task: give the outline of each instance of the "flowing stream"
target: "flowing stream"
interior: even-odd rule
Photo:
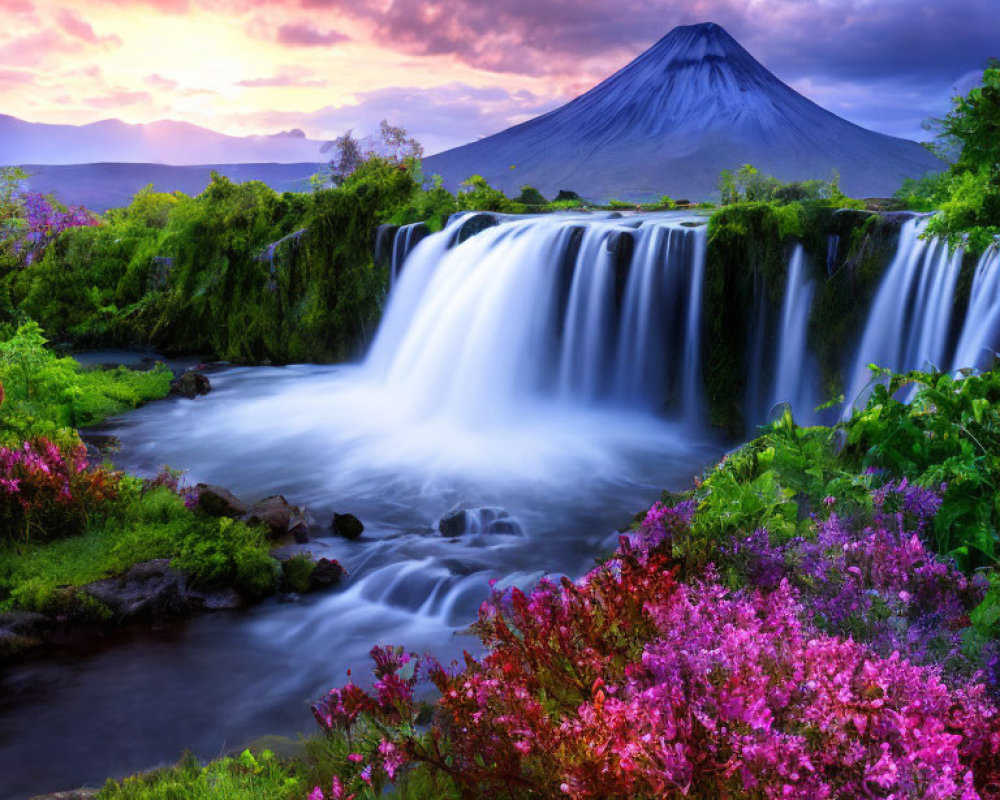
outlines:
[[[706,231],[704,217],[669,213],[628,216],[567,215],[521,218],[456,217],[441,234],[410,226],[396,232],[391,251],[392,288],[378,333],[364,361],[353,365],[219,369],[211,374],[214,392],[195,401],[170,398],[126,415],[108,430],[123,442],[117,465],[144,475],[165,464],[188,471],[188,481],[223,484],[248,501],[279,492],[327,525],[334,511],[355,513],[366,525],[361,539],[318,538],[309,549],[342,562],[351,577],[332,591],[284,603],[276,598],[246,612],[214,612],[177,627],[130,632],[50,657],[39,657],[0,673],[0,797],[15,800],[172,762],[187,748],[208,758],[267,734],[313,732],[308,702],[367,668],[366,653],[374,643],[397,643],[447,659],[477,644],[462,633],[489,592],[489,580],[528,587],[544,574],[580,575],[616,544],[617,531],[666,488],[682,488],[726,447],[706,428],[702,387]],[[995,248],[979,259],[964,320],[952,318],[962,254],[920,237],[923,221],[905,223],[896,257],[885,273],[848,374],[852,397],[864,393],[870,360],[900,369],[930,362],[949,369],[985,365],[1000,343],[1000,252]],[[791,249],[780,316],[758,303],[748,335],[749,422],[762,422],[775,404],[790,403],[798,419],[807,419],[821,398],[807,328],[818,281],[800,246]],[[456,539],[438,531],[440,519],[463,508],[469,531]]]

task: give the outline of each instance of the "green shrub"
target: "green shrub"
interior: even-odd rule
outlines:
[[[168,393],[172,377],[170,370],[162,364],[149,371],[132,371],[124,368],[83,370],[72,358],[59,358],[49,349],[41,328],[33,321],[20,326],[13,336],[0,343],[0,382],[5,388],[6,400],[0,408],[0,445],[15,445],[25,440],[42,436],[63,444],[77,441],[73,427],[96,424],[108,417],[164,396]]]
[[[282,563],[282,588],[286,591],[300,593],[305,593],[309,591],[311,577],[315,568],[315,562],[308,554],[294,556]]]

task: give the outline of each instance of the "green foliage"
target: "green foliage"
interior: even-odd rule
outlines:
[[[263,530],[230,520],[205,519],[186,509],[182,499],[167,488],[144,489],[140,481],[126,478],[121,495],[108,519],[94,521],[85,533],[50,543],[8,543],[0,546],[0,610],[19,609],[53,613],[76,607],[81,597],[72,589],[112,575],[122,574],[137,563],[169,557],[178,568],[189,572],[194,582],[205,587],[233,585],[248,596],[257,597],[274,590],[281,566],[269,556],[269,546]]]
[[[386,222],[397,225],[404,225],[424,221],[431,231],[439,231],[444,227],[449,216],[458,210],[458,200],[443,185],[443,178],[439,175],[433,175],[431,188],[413,192],[407,201],[398,207],[386,218]]]
[[[722,206],[746,202],[771,202],[779,204],[798,203],[813,203],[842,208],[863,208],[864,204],[843,194],[839,186],[839,176],[835,170],[829,181],[818,180],[796,181],[785,183],[772,176],[764,174],[750,164],[745,164],[735,174],[727,169],[720,173],[718,185]]]
[[[281,564],[282,572],[282,590],[303,594],[310,590],[310,580],[315,568],[315,561],[307,554],[301,554],[286,560]]]
[[[983,252],[1000,234],[1000,67],[994,59],[989,68],[984,70],[981,83],[964,96],[954,97],[952,110],[941,120],[933,121],[940,127],[938,153],[944,156],[957,151],[958,157],[946,173],[906,182],[896,196],[909,207],[920,210],[941,209],[928,224],[927,235],[942,236],[956,243],[963,242],[971,252]]]
[[[294,775],[292,770],[272,753],[266,750],[257,755],[246,750],[238,756],[222,758],[203,766],[192,754],[186,754],[178,765],[127,778],[120,781],[109,780],[97,795],[97,800],[299,800],[306,795],[306,788],[302,780]]]
[[[501,190],[491,187],[482,175],[473,175],[463,182],[457,198],[458,205],[460,210],[473,210],[509,213],[516,213],[524,208],[508,198]]]
[[[935,519],[936,550],[956,557],[961,564],[972,567],[995,563],[1000,516],[1000,373],[990,372],[957,379],[951,375],[916,372],[895,376],[881,370],[874,370],[885,379],[876,386],[865,409],[854,416],[849,427],[848,445],[862,466],[885,469],[925,487],[944,489],[943,504]],[[913,400],[904,403],[911,392]]]
[[[77,439],[72,427],[95,424],[106,418],[168,394],[172,375],[163,364],[146,373],[122,368],[111,370],[82,370],[77,362],[70,358],[59,358],[50,350],[40,327],[32,321],[19,327],[16,334],[0,343],[0,383],[5,387],[6,401],[0,408],[0,444],[15,444],[41,435],[63,443]]]
[[[516,198],[515,202],[531,207],[540,207],[548,205],[548,201],[541,193],[538,189],[530,185],[522,185],[520,195]]]
[[[261,597],[274,591],[280,578],[281,566],[269,556],[266,537],[259,527],[251,527],[227,518],[203,521],[185,533],[180,542],[180,554],[173,562],[175,566],[191,574],[198,583],[209,587],[234,585],[250,597]]]

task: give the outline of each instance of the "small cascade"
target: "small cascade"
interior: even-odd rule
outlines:
[[[808,277],[804,248],[800,244],[795,246],[789,264],[783,301],[773,384],[771,392],[771,408],[780,403],[789,403],[797,421],[806,424],[814,422],[814,410],[817,405],[818,370],[814,359],[808,349],[808,327],[815,287]]]
[[[992,363],[1000,346],[1000,242],[986,251],[977,264],[964,325],[952,365],[952,370],[971,369],[987,369]]]
[[[391,285],[395,284],[403,268],[404,263],[420,241],[430,234],[430,230],[424,222],[418,222],[402,226],[396,231],[392,246],[390,266],[390,279]]]
[[[899,371],[907,371],[931,366],[946,370],[950,328],[956,285],[961,266],[963,253],[959,248],[951,252],[947,243],[938,239],[920,239],[927,222],[913,218],[902,225],[896,255],[885,273],[873,304],[852,369],[847,374],[846,413],[867,396],[871,379],[869,363]]]
[[[841,238],[839,235],[831,234],[827,238],[827,250],[826,267],[828,275],[833,275],[837,268],[839,251]]]
[[[692,422],[700,417],[700,333],[706,233],[700,219],[680,214],[650,214],[623,219],[576,215],[492,219],[468,233],[470,217],[454,218],[442,232],[429,236],[411,251],[391,293],[381,327],[365,366],[372,378],[391,387],[420,414],[438,414],[481,421],[517,417],[527,400],[547,397],[562,402],[668,412]],[[398,230],[395,242],[405,241],[404,229]]]

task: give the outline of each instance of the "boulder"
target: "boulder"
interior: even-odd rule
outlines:
[[[189,369],[172,382],[170,392],[171,394],[193,399],[199,396],[208,394],[212,389],[209,379],[202,373],[194,369]]]
[[[246,516],[250,511],[250,507],[226,489],[220,486],[198,483],[195,488],[198,498],[197,508],[210,516],[221,517],[230,517],[236,519]]]
[[[243,521],[250,523],[262,523],[267,527],[270,538],[275,539],[281,539],[290,535],[294,537],[297,542],[304,543],[308,541],[309,520],[306,513],[301,509],[288,503],[285,497],[280,495],[265,498],[251,505],[247,513],[242,517]]]
[[[362,535],[364,528],[363,524],[357,517],[352,514],[341,514],[335,513],[330,527],[332,532],[345,538],[351,540],[357,539]]]
[[[450,236],[449,247],[454,247],[461,244],[476,235],[489,228],[494,227],[499,224],[497,217],[489,212],[476,212],[465,217]]]
[[[170,568],[170,559],[159,559],[135,565],[122,576],[98,581],[82,587],[83,592],[106,606],[119,621],[156,620],[183,617],[192,611],[192,601],[188,596],[185,575]]]
[[[345,571],[338,561],[326,558],[322,558],[317,561],[310,577],[310,589],[314,591],[330,588],[338,584],[346,574]]]
[[[514,535],[522,535],[522,530],[518,522],[505,509],[494,507],[480,507],[482,508],[462,509],[451,512],[440,520],[438,527],[441,534],[449,538],[456,538],[467,534]]]
[[[25,651],[44,642],[52,625],[52,621],[49,617],[39,614],[27,612],[8,612],[0,615],[0,661],[16,656]]]

